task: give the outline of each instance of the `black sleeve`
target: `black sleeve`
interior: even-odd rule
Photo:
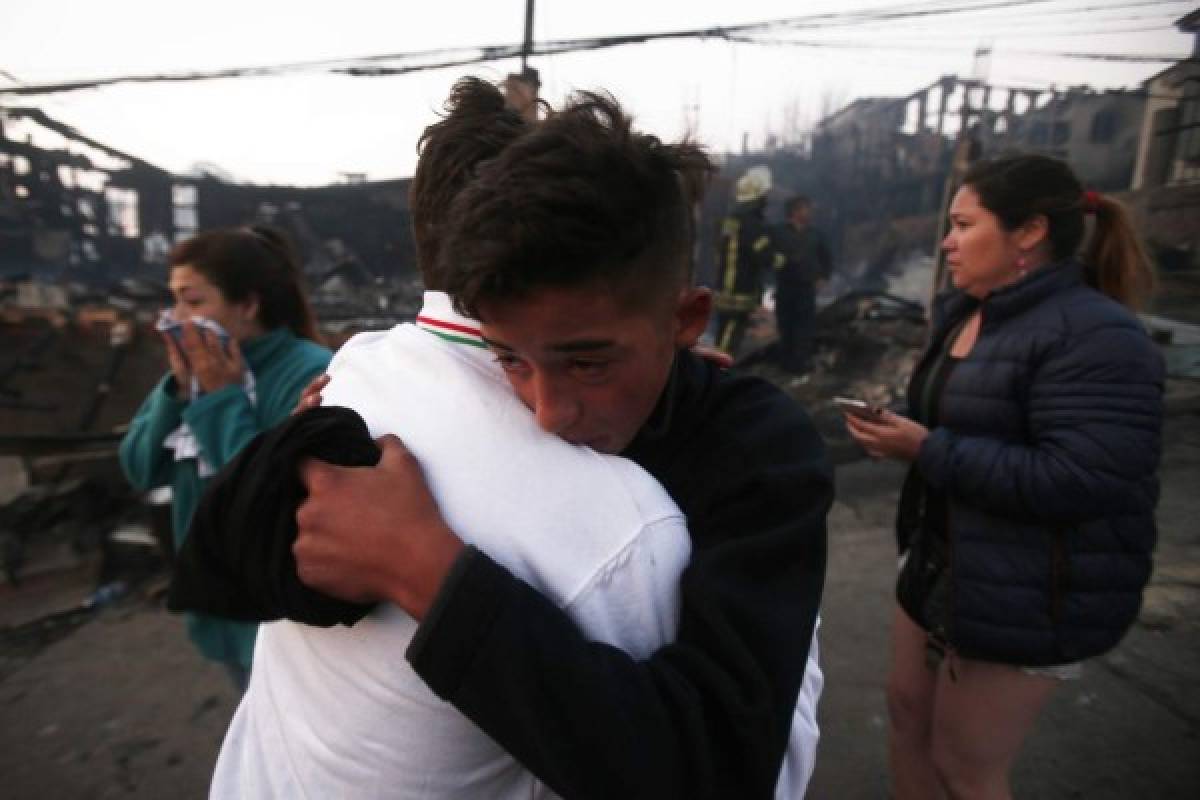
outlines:
[[[721,481],[695,484],[688,491],[711,498],[703,518],[688,517],[695,550],[681,581],[682,607],[677,640],[640,662],[619,649],[587,640],[561,609],[481,553],[472,554],[442,602],[434,625],[427,619],[407,656],[416,671],[438,695],[454,705],[564,798],[773,798],[823,588],[825,560],[825,516],[832,499],[832,483],[818,436],[808,423],[804,431],[762,445],[771,452],[743,449],[708,458]],[[667,490],[687,509],[667,480]]]
[[[375,465],[381,454],[359,414],[340,407],[319,407],[290,417],[275,427],[254,437],[225,467],[208,481],[175,561],[166,606],[173,611],[193,611],[244,621],[268,621],[285,618],[306,624],[327,627],[337,624],[353,625],[371,611],[372,605],[345,602],[305,586],[298,576],[292,548],[297,534],[295,514],[306,493],[296,469],[305,458],[312,457],[343,466]]]

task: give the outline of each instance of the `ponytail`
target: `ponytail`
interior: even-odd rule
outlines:
[[[1128,211],[1121,203],[1105,195],[1088,192],[1085,205],[1095,216],[1095,225],[1083,257],[1086,278],[1090,285],[1128,307],[1135,310],[1143,306],[1155,287],[1154,271],[1141,240],[1134,227]]]
[[[320,344],[324,343],[317,327],[316,320],[304,288],[299,258],[289,239],[278,229],[264,225],[250,225],[246,230],[255,237],[258,244],[270,250],[276,257],[275,262],[283,274],[278,282],[270,281],[260,288],[260,317],[267,328],[286,326],[297,336]]]
[[[1012,231],[1034,216],[1043,215],[1048,223],[1047,237],[1052,257],[1061,261],[1082,255],[1085,277],[1089,285],[1133,310],[1139,308],[1149,296],[1155,285],[1153,270],[1126,209],[1118,201],[1094,191],[1085,191],[1076,175],[1064,161],[1040,154],[1010,153],[978,161],[965,173],[964,184],[975,189],[983,206],[997,216],[1005,229]],[[1082,254],[1080,248],[1086,238],[1086,216],[1095,216],[1092,234]]]

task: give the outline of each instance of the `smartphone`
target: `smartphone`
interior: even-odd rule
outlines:
[[[878,421],[882,415],[882,409],[872,405],[860,399],[834,396],[832,401],[838,409],[846,413],[871,421]]]

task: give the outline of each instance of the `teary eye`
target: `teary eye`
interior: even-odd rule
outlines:
[[[594,379],[603,377],[610,366],[612,362],[610,360],[598,359],[575,359],[570,362],[570,369],[578,376],[584,379]]]

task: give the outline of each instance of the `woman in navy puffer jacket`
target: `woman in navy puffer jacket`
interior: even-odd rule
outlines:
[[[1162,418],[1163,363],[1157,350],[1131,310],[1152,287],[1152,272],[1122,206],[1082,187],[1065,163],[1040,155],[1011,155],[979,163],[970,169],[950,208],[951,229],[943,243],[954,290],[940,297],[934,311],[933,337],[910,382],[908,417],[885,412],[873,419],[846,416],[850,433],[872,455],[911,462],[896,521],[903,563],[898,583],[889,684],[890,748],[895,798],[1008,798],[1008,770],[1057,680],[1074,678],[1082,661],[1115,647],[1136,617],[1151,568]],[[1077,259],[1089,214],[1096,220],[1084,257]]]

